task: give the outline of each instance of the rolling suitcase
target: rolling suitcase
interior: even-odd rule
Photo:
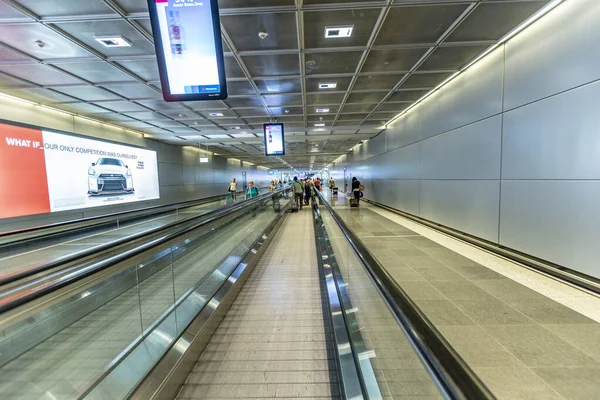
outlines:
[[[355,198],[350,198],[350,207],[358,207],[359,203],[357,199]]]
[[[295,201],[294,203],[293,201],[290,211],[292,213],[298,212],[298,206]]]

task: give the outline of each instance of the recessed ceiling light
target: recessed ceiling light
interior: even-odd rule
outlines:
[[[331,110],[327,108],[322,108],[320,109],[316,109],[316,112],[319,113],[327,113]]]
[[[219,113],[215,112],[216,113],[209,113],[209,116],[214,117],[223,117],[223,113]]]
[[[313,125],[316,127],[324,127],[325,125],[325,123],[317,123]]]
[[[331,82],[333,83],[319,83],[319,89],[333,89],[337,87],[337,83],[335,82]]]
[[[239,130],[242,128],[239,126],[235,126],[231,129]]]
[[[339,38],[348,37],[352,36],[353,26],[331,26],[329,27],[325,27],[325,38]]]
[[[121,36],[99,36],[94,39],[104,46],[109,48],[116,47],[129,47],[132,45],[131,42]]]

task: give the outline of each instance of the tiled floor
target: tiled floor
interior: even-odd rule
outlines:
[[[28,399],[60,400],[76,398],[81,391],[97,378],[112,360],[140,335],[141,331],[153,323],[174,302],[174,292],[179,295],[212,272],[217,264],[222,259],[244,240],[254,241],[274,217],[272,209],[267,208],[255,217],[245,216],[226,228],[215,233],[207,242],[175,261],[174,271],[168,266],[140,283],[139,287],[134,287],[89,314],[11,362],[0,368],[0,398],[13,400]]]
[[[257,265],[186,382],[176,399],[228,399],[269,398],[321,399],[339,398],[340,394],[328,319],[324,316],[322,303],[324,294],[320,285],[311,215],[309,209],[295,214],[290,214]]]
[[[600,323],[488,267],[476,262],[381,215],[363,202],[359,209],[351,209],[346,206],[344,197],[340,197],[335,206],[336,210],[401,286],[415,301],[422,310],[499,399],[597,399],[600,392]]]

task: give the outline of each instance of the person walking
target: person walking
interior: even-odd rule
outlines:
[[[233,202],[235,202],[237,197],[237,185],[236,178],[233,178],[228,187],[228,192],[231,194]]]
[[[303,205],[303,186],[302,184],[298,179],[296,175],[293,179],[292,185],[291,185],[294,196],[295,201],[298,207],[298,209],[302,209]]]
[[[312,181],[309,179],[307,179],[305,186],[305,205],[307,205],[311,202],[310,201],[314,194],[313,191],[314,191],[314,187]]]
[[[250,180],[249,185],[246,191],[246,199],[257,197],[259,194],[258,188],[255,187],[253,181],[251,181]]]
[[[362,185],[359,180],[355,177],[353,177],[352,180],[352,190],[354,197],[356,200],[356,204],[358,205],[360,200],[361,194],[361,189]]]

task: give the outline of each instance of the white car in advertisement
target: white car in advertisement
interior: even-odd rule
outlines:
[[[88,170],[88,195],[110,195],[128,193],[134,193],[132,173],[128,166],[124,164],[121,160],[115,158],[101,157],[96,163],[92,163]]]

